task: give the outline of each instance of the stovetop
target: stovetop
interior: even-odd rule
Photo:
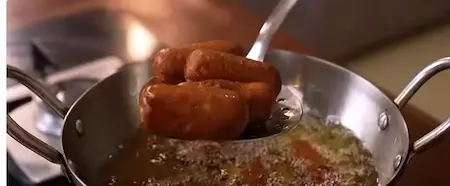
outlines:
[[[45,79],[49,82],[57,82],[72,77],[85,76],[90,74],[101,79],[106,77],[123,65],[127,58],[124,52],[125,43],[123,39],[126,31],[119,15],[99,10],[83,13],[51,21],[19,30],[7,32],[7,64],[17,67],[36,78]],[[8,185],[67,185],[59,172],[59,168],[36,155],[13,140],[8,138],[7,142],[8,152],[8,178],[13,180],[8,180]],[[12,80],[7,79],[7,108],[13,118],[18,120],[19,125],[48,143],[59,149],[59,139],[49,137],[38,132],[35,127],[34,121],[35,107],[34,100],[30,97],[31,93],[28,89]]]
[[[51,163],[36,154],[8,136],[7,139],[7,149],[9,158],[15,161],[9,161],[8,164],[14,163],[16,169],[9,169],[9,172],[25,182],[35,184],[47,181],[61,176],[59,165]],[[15,109],[9,112],[11,116],[22,128],[47,144],[62,152],[60,141],[60,137],[53,134],[47,134],[40,130],[38,126],[42,126],[42,122],[47,123],[50,115],[44,114],[42,108],[37,104],[37,100],[28,98],[27,102],[20,98],[19,101],[9,102],[8,107],[15,105]],[[46,84],[53,84],[76,78],[87,78],[99,80],[104,79],[118,70],[123,64],[121,60],[113,56],[109,56],[92,61],[77,65],[68,69],[48,74],[43,82]],[[21,94],[28,93],[27,97],[32,94],[26,88],[20,85],[12,85],[12,87],[21,86],[12,93],[7,90],[7,95],[15,94],[21,90]],[[57,128],[53,128],[46,128],[53,130]],[[21,105],[17,104],[21,101]]]
[[[70,16],[58,18],[41,23],[16,30],[8,30],[7,35],[7,64],[15,66],[31,74],[36,74],[36,68],[40,68],[43,64],[52,63],[55,68],[53,72],[66,69],[79,64],[106,56],[114,55],[128,62],[127,45],[127,34],[130,30],[129,26],[130,22],[134,24],[141,24],[138,20],[123,14],[111,12],[103,10],[89,10],[91,11],[81,12]],[[44,54],[48,58],[42,61],[42,57],[39,52]],[[13,81],[8,80],[8,86],[14,85]]]

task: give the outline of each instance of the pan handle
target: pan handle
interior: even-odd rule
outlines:
[[[53,163],[64,165],[64,158],[62,154],[58,151],[44,142],[40,140],[25,130],[20,126],[7,113],[7,133],[14,139],[29,149],[33,151],[44,158]],[[7,65],[7,77],[15,80],[27,87],[39,97],[53,109],[60,117],[64,118],[68,110],[63,103],[59,101],[56,97],[49,93],[43,85],[22,71],[15,67]]]
[[[394,102],[398,107],[400,109],[402,109],[410,99],[424,83],[428,81],[432,77],[443,70],[450,69],[450,57],[446,57],[438,60],[425,67],[422,71],[418,73],[395,99]],[[450,118],[449,118],[437,127],[414,142],[412,146],[412,153],[415,153],[421,150],[433,141],[439,137],[450,128]]]

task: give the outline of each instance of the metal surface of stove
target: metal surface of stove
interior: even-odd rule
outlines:
[[[32,183],[38,183],[55,177],[61,175],[60,169],[59,165],[51,163],[28,149],[24,147],[9,136],[7,138],[7,150],[10,156],[21,170]],[[122,61],[116,57],[107,57],[87,63],[47,76],[45,83],[55,84],[76,78],[89,78],[101,80],[112,74],[123,65]],[[60,142],[60,138],[56,135],[51,135],[45,134],[38,130],[37,125],[37,117],[42,110],[37,101],[34,100],[12,111],[10,114],[17,122],[23,128],[38,138],[59,150],[61,149]],[[12,92],[10,88],[7,91],[7,96],[14,94],[31,95],[29,90],[23,86],[16,85]]]

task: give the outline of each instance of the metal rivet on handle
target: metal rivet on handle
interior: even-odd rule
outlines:
[[[388,127],[389,123],[389,117],[387,113],[385,112],[384,112],[380,114],[378,122],[378,126],[380,130],[384,130]]]
[[[396,170],[400,167],[402,160],[403,159],[401,155],[397,155],[395,158],[394,163],[394,170]]]
[[[75,129],[78,135],[78,136],[82,136],[84,131],[84,126],[83,122],[79,119],[78,118],[75,122]]]

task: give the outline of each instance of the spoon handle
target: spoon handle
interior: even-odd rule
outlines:
[[[263,61],[272,39],[275,34],[283,22],[287,15],[298,0],[279,0],[279,2],[261,28],[258,36],[250,51],[246,57],[253,60],[259,61]]]

